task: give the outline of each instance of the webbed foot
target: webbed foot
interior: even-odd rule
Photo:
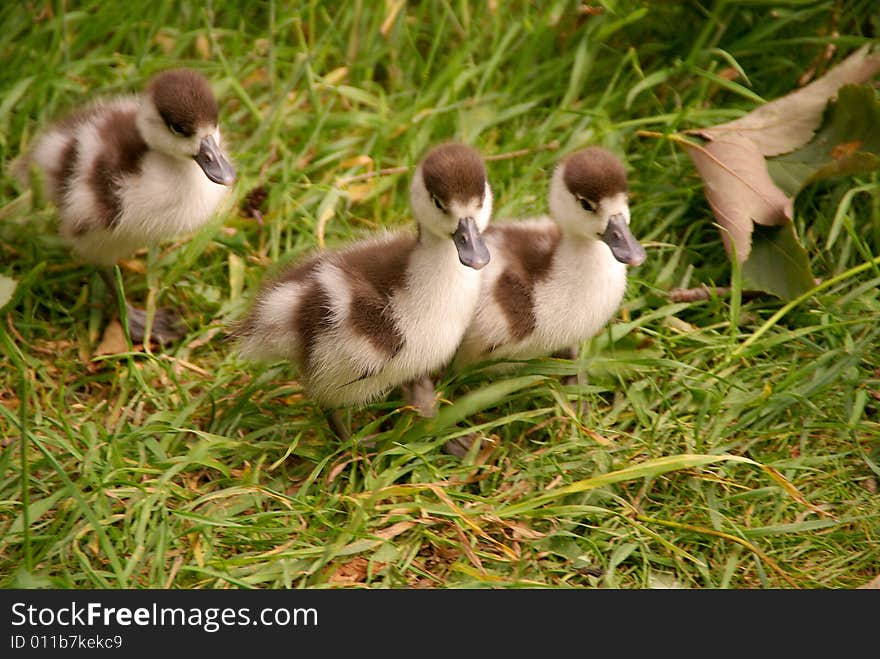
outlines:
[[[150,334],[150,338],[164,345],[164,344],[181,339],[187,333],[180,317],[175,311],[168,309],[157,309],[154,314]],[[142,343],[146,336],[147,312],[126,303],[126,312],[130,336],[133,343]]]

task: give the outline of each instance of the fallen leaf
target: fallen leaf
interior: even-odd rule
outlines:
[[[202,60],[209,60],[211,57],[211,52],[210,43],[207,37],[203,34],[199,34],[196,39],[195,44],[196,49],[199,55]]]
[[[683,589],[687,587],[676,579],[674,575],[662,573],[650,573],[648,577],[648,587],[652,589]]]
[[[361,183],[348,185],[345,189],[345,191],[349,199],[353,203],[357,203],[369,197],[375,189],[375,178]]]
[[[124,259],[119,261],[119,265],[126,271],[144,275],[147,271],[146,263],[140,259]]]
[[[769,102],[739,119],[712,127],[686,131],[713,140],[732,135],[739,135],[752,140],[762,155],[772,156],[790,152],[809,141],[822,122],[823,113],[830,97],[846,84],[858,84],[870,80],[880,69],[880,51],[872,53],[868,44],[853,53],[842,62],[828,71],[825,75],[801,89]]]
[[[365,582],[370,570],[371,565],[369,560],[363,557],[355,557],[350,561],[338,567],[334,573],[329,578],[330,583],[361,583]],[[386,563],[376,562],[372,562],[372,573],[375,574],[386,567]]]
[[[814,287],[814,278],[810,269],[809,256],[796,237],[793,223],[787,221],[786,225],[775,227],[763,227],[756,224],[752,237],[752,248],[748,257],[742,265],[743,285],[746,289],[754,289],[768,292],[784,300],[791,300]]]
[[[582,15],[591,16],[599,16],[605,11],[604,7],[599,6],[583,5],[578,6],[578,13]]]
[[[118,354],[127,351],[127,345],[123,328],[118,320],[112,320],[106,327],[101,340],[95,351],[93,356],[97,356],[113,354]]]
[[[735,248],[737,259],[742,262],[747,259],[751,250],[751,238],[753,222],[769,226],[777,226],[790,221],[793,213],[793,203],[775,184],[769,174],[763,157],[751,140],[740,135],[729,134],[700,146],[689,142],[685,147],[704,182],[707,199],[716,217],[723,228],[722,237],[726,249],[731,256]]]
[[[391,539],[415,526],[416,522],[406,520],[395,523],[390,526],[375,532],[374,535],[383,539],[387,540]]]
[[[361,154],[342,160],[339,164],[340,168],[347,169],[354,167],[365,166],[370,171],[372,171],[374,166],[374,160],[368,155]]]
[[[268,79],[268,71],[264,68],[258,68],[243,78],[241,85],[246,89],[256,84],[260,84],[266,82]]]
[[[213,338],[223,330],[219,327],[210,328],[202,337],[192,340],[187,346],[188,351],[192,351],[199,347],[206,345],[212,342]]]
[[[0,275],[0,309],[7,305],[11,299],[17,286],[17,281],[4,275]]]
[[[544,538],[546,534],[534,530],[522,524],[517,524],[510,522],[505,522],[505,524],[512,532],[514,539],[521,540],[538,540]]]
[[[714,126],[686,131],[708,141],[701,145],[677,135],[676,140],[687,150],[704,182],[707,199],[722,230],[722,239],[729,257],[743,264],[744,281],[786,300],[808,291],[813,285],[808,256],[798,240],[792,222],[794,197],[807,185],[815,181],[880,168],[880,108],[872,85],[857,86],[880,72],[880,53],[865,45],[822,77],[803,88],[763,105],[737,120]],[[786,228],[756,234],[758,226]]]
[[[154,39],[156,43],[166,55],[170,54],[173,50],[176,44],[176,40],[174,36],[163,30],[157,33]]]
[[[867,583],[859,587],[861,589],[880,589],[880,574],[873,579]]]
[[[791,196],[795,196],[808,185],[819,180],[872,171],[880,168],[880,104],[872,85],[847,85],[839,90],[837,99],[829,104],[822,128],[809,143],[793,152],[768,160],[769,172],[778,185]]]
[[[262,226],[265,209],[265,203],[268,197],[268,191],[264,186],[258,185],[250,190],[243,199],[240,205],[240,210],[245,217],[256,219]]]
[[[347,67],[339,67],[326,74],[323,78],[323,83],[329,86],[335,86],[342,82],[347,78],[349,71]]]

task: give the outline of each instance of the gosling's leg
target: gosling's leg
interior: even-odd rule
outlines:
[[[563,359],[567,359],[576,362],[578,358],[579,351],[577,346],[572,346],[560,350],[554,353],[552,357]],[[565,385],[570,385],[579,384],[579,374],[573,374],[562,377],[562,383]]]
[[[419,416],[429,419],[437,416],[437,391],[434,386],[434,382],[427,374],[399,386],[400,392],[406,404],[415,409]],[[443,445],[442,451],[461,459],[465,457],[477,438],[476,433],[450,440]]]
[[[351,440],[351,434],[343,420],[340,412],[337,408],[330,410],[325,410],[325,417],[331,430],[338,439],[344,442]]]
[[[403,398],[408,405],[414,408],[421,417],[431,418],[437,415],[436,389],[433,380],[428,376],[422,376],[402,385],[401,390]],[[442,450],[448,454],[463,459],[477,438],[476,434],[470,434],[448,441],[443,445]]]
[[[437,413],[436,391],[433,380],[426,375],[401,385],[402,394],[403,398],[407,404],[413,407],[421,417],[428,418],[433,418]]]
[[[448,454],[459,458],[464,459],[473,446],[479,439],[477,433],[472,433],[447,441],[442,447],[442,451]]]
[[[162,344],[178,340],[184,336],[186,332],[179,315],[171,309],[157,309],[154,313],[150,336]],[[123,297],[122,301],[125,305],[130,337],[133,343],[140,343],[144,341],[146,335],[147,311],[130,305]],[[120,302],[120,294],[116,285],[113,267],[99,269],[100,273],[118,308]]]
[[[561,379],[564,385],[587,385],[587,373],[578,371],[578,373],[565,376]],[[578,346],[573,346],[556,352],[553,356],[559,358],[568,359],[577,363],[579,352]],[[579,418],[583,418],[587,411],[587,403],[583,398],[579,398],[576,411]]]

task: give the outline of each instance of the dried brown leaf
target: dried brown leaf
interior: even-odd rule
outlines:
[[[325,84],[332,87],[344,82],[348,75],[349,71],[348,67],[339,67],[326,74],[323,78],[324,85]]]
[[[154,38],[155,42],[166,55],[170,54],[174,49],[176,45],[176,38],[171,34],[161,29]]]
[[[348,562],[339,566],[329,578],[330,583],[361,583],[365,582],[369,569],[370,564],[368,560],[362,557],[356,557]],[[374,566],[376,571],[385,565],[380,563]]]
[[[745,261],[751,250],[751,236],[754,222],[767,226],[778,226],[790,221],[793,214],[793,202],[778,188],[770,177],[762,154],[750,139],[736,134],[727,134],[702,146],[691,143],[684,144],[704,182],[707,199],[717,219],[724,229],[722,238],[729,255],[734,245],[739,262]]]
[[[244,197],[240,205],[240,210],[243,215],[257,220],[259,224],[263,224],[263,218],[265,211],[265,204],[268,197],[268,190],[262,185],[258,185],[250,190]]]
[[[94,356],[97,356],[122,353],[128,350],[123,328],[118,320],[112,320],[106,327],[101,341],[94,352]]]
[[[406,520],[395,523],[390,526],[375,532],[374,535],[383,539],[388,540],[393,538],[408,530],[417,524],[413,521]]]
[[[211,59],[211,49],[209,39],[203,34],[199,34],[196,39],[195,46],[200,58],[205,61]]]
[[[456,533],[460,542],[460,545],[465,554],[471,562],[479,571],[483,575],[487,574],[480,559],[474,551],[470,544],[469,538],[465,534],[461,528],[456,524],[452,522],[452,527]]]
[[[122,259],[119,263],[122,268],[128,272],[132,272],[143,275],[147,274],[147,267],[145,261],[141,259]]]
[[[351,202],[356,203],[368,198],[375,191],[375,179],[363,183],[353,184],[346,187],[346,192]]]
[[[859,587],[861,589],[880,589],[880,574],[867,583]]]
[[[859,84],[870,80],[880,69],[880,51],[870,53],[870,46],[866,45],[856,51],[820,78],[801,89],[767,103],[737,120],[706,128],[687,131],[711,140],[715,140],[733,135],[744,136],[753,141],[762,156],[773,156],[789,152],[807,143],[821,124],[824,111],[829,99],[845,84]]]

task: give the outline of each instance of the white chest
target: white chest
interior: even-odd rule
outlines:
[[[413,252],[409,262],[404,286],[395,292],[389,302],[391,315],[402,342],[400,350],[392,356],[375,348],[371,340],[354,330],[347,321],[348,296],[341,294],[342,279],[333,284],[328,276],[323,277],[322,283],[342,305],[332,304],[340,312],[333,315],[335,328],[319,338],[314,349],[308,385],[311,395],[321,402],[332,405],[347,405],[364,403],[386,393],[389,389],[440,368],[452,358],[470,321],[479,295],[480,273],[460,264],[452,241],[447,245],[418,246]],[[368,377],[362,377],[364,372],[373,373]]]
[[[119,232],[141,235],[150,243],[196,230],[205,224],[211,216],[228,188],[210,181],[194,161],[174,158],[151,151],[144,157],[140,172],[124,178],[121,185],[122,213],[118,227]]]
[[[408,286],[394,299],[394,309],[398,324],[406,338],[406,345],[401,355],[401,361],[422,372],[439,367],[449,360],[461,341],[473,315],[479,294],[481,273],[460,263],[455,249],[450,240],[448,245],[433,249],[419,248],[415,250],[410,268]]]
[[[626,288],[626,267],[615,259],[606,245],[602,242],[574,243],[564,240],[560,244],[548,275],[534,286],[534,310],[536,325],[534,331],[525,339],[500,346],[492,357],[510,357],[524,359],[548,355],[564,348],[575,346],[599,332],[609,321],[620,305]]]

